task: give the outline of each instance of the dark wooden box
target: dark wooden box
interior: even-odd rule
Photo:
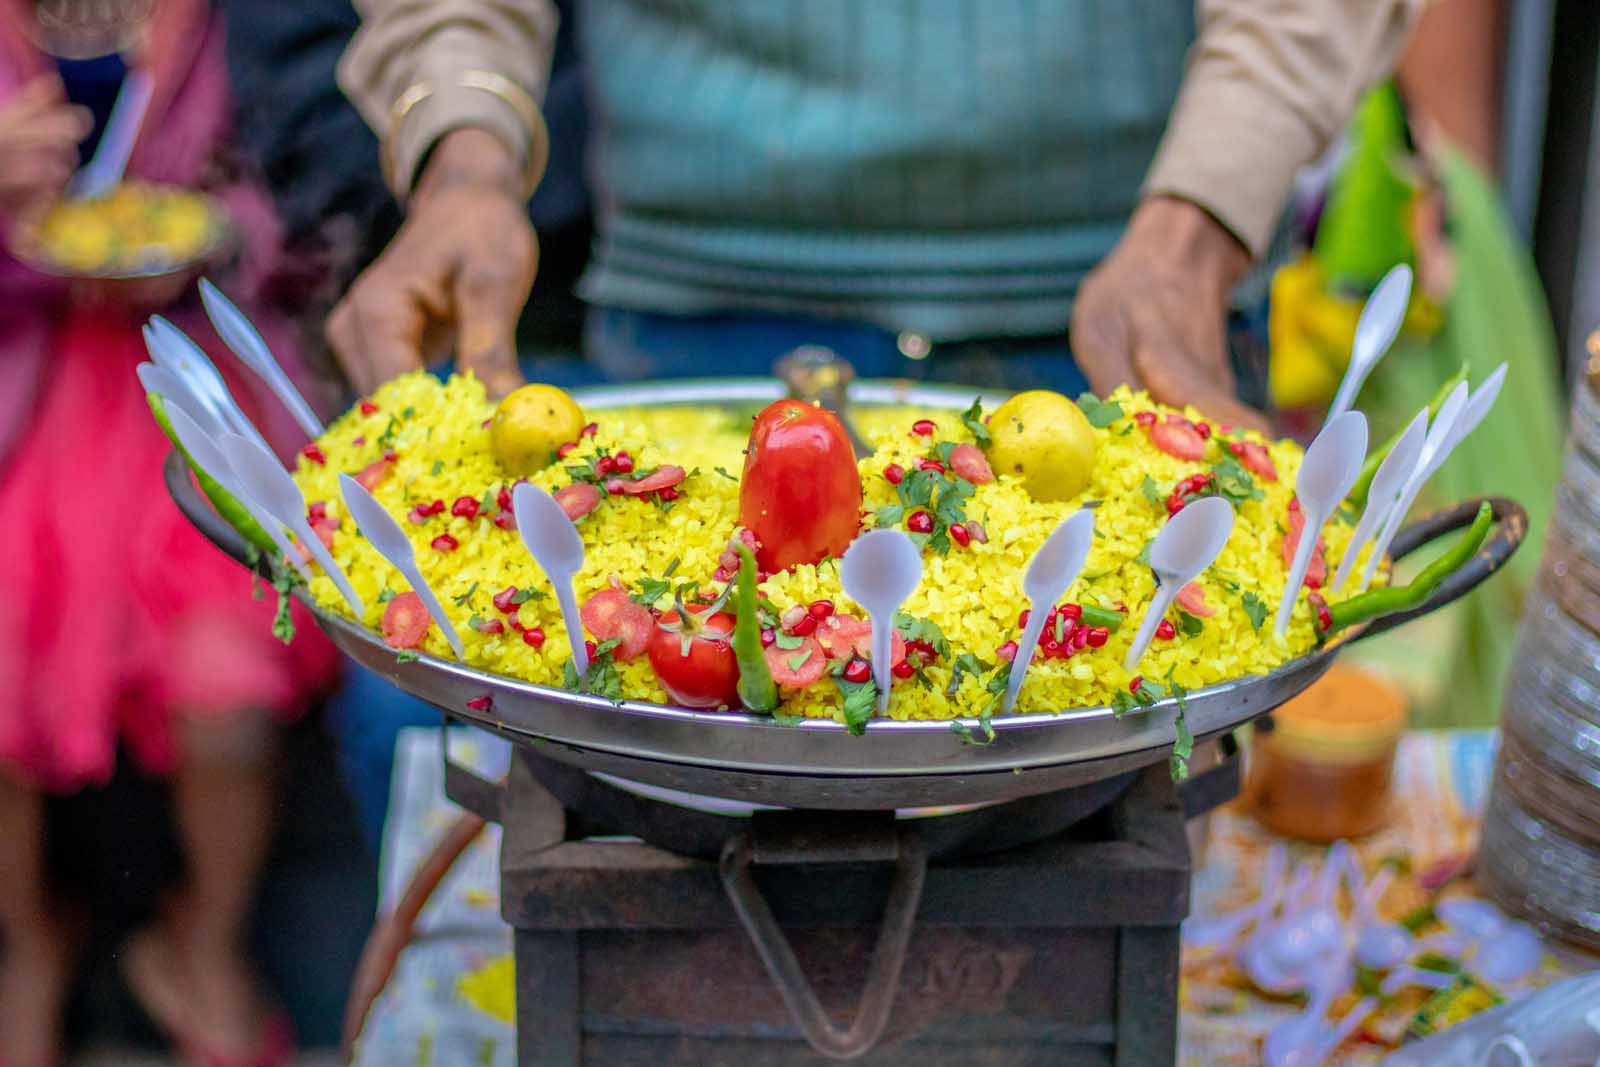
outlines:
[[[1188,908],[1189,862],[1182,807],[1163,765],[1147,771],[1111,808],[1054,839],[990,856],[929,864],[884,1034],[856,1063],[879,1067],[967,1065],[1160,1067],[1175,1060],[1179,924]],[[568,840],[562,808],[520,768],[514,768],[504,814],[503,915],[515,928],[520,1053],[522,1067],[670,1067],[783,1067],[830,1062],[809,1045],[734,908],[717,863],[691,859],[634,841]],[[827,1015],[843,1029],[857,1013],[895,870],[889,863],[779,863],[750,868]],[[875,816],[812,813],[811,831],[847,828]]]

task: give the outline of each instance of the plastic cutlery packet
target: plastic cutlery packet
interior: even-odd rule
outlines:
[[[1600,971],[1567,979],[1518,1001],[1489,1009],[1398,1049],[1382,1061],[1382,1067],[1589,1067],[1600,1064]]]

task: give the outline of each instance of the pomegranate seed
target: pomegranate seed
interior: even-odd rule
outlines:
[[[883,468],[883,476],[892,484],[900,484],[903,480],[905,476],[905,470],[901,465],[892,463]]]
[[[908,661],[904,660],[892,666],[891,672],[895,678],[902,679],[910,679],[915,673],[915,667]]]
[[[459,547],[459,543],[455,537],[447,533],[438,536],[430,542],[432,548],[443,553],[453,552]]]
[[[1031,617],[1031,613],[1030,609],[1023,609],[1019,614],[1016,625],[1020,628],[1026,628],[1028,622]]]
[[[1219,431],[1225,434],[1232,432],[1234,428],[1232,424],[1228,423],[1219,423]]]
[[[429,513],[424,506],[420,505],[414,507],[409,510],[407,515],[408,521],[415,525],[420,525],[424,524],[429,516]]]
[[[808,612],[814,619],[823,620],[834,614],[835,607],[832,601],[827,599],[820,599],[811,603],[808,608]]]
[[[591,422],[583,427],[579,436],[588,437],[593,437],[597,433],[598,427],[597,423]]]
[[[1292,512],[1296,512],[1300,511],[1300,507],[1297,496],[1292,496],[1288,505],[1288,510]]]
[[[524,632],[524,628],[517,617],[515,615],[507,622],[511,629],[519,633]]]
[[[999,661],[1010,663],[1015,659],[1018,651],[1018,645],[1016,641],[1012,640],[1008,640],[997,648],[995,652],[996,657]]]
[[[490,428],[493,420],[492,417],[482,421],[480,424],[480,428],[486,430]]]
[[[1145,410],[1136,412],[1133,417],[1138,425],[1146,427],[1152,426],[1157,420],[1156,414],[1152,411]]]
[[[352,440],[352,445],[357,447],[362,446],[366,443],[366,439],[365,435],[359,435]]]
[[[466,702],[466,706],[468,709],[480,712],[486,712],[490,710],[493,704],[493,700],[492,695],[485,694],[471,699]]]
[[[1076,603],[1066,603],[1061,605],[1056,609],[1062,617],[1071,622],[1075,623],[1082,619],[1082,606]]]
[[[912,430],[913,434],[919,436],[932,436],[936,431],[937,427],[934,421],[927,419],[920,419],[913,423]]]
[[[858,657],[851,660],[844,669],[843,676],[848,682],[861,683],[867,681],[871,676],[871,668],[867,661]]]
[[[542,628],[537,626],[529,628],[525,628],[522,633],[524,643],[534,648],[539,648],[543,646],[546,640],[546,635]],[[590,654],[594,655],[592,643],[590,644]]]
[[[1127,614],[1128,610],[1126,603],[1119,600],[1116,606],[1116,610],[1120,613]]]
[[[1070,641],[1074,650],[1081,650],[1087,646],[1089,637],[1089,628],[1083,627],[1075,627],[1070,634]]]
[[[630,473],[634,470],[635,464],[633,459],[626,451],[617,453],[614,459],[614,468],[617,473],[625,474]]]
[[[573,441],[562,444],[558,449],[557,454],[558,458],[564,459],[579,446],[579,442]]]
[[[320,465],[326,465],[326,456],[316,443],[309,443],[301,449],[301,454],[307,459]]]
[[[517,526],[514,514],[508,510],[504,510],[497,513],[492,520],[493,524],[499,529],[508,531],[515,530]]]
[[[477,516],[481,503],[476,499],[470,496],[463,495],[457,498],[451,506],[451,512],[454,516],[472,519]]]
[[[741,528],[738,532],[738,539],[753,551],[760,547],[760,543],[753,530],[746,528]]]
[[[496,635],[503,634],[505,630],[505,624],[498,619],[482,620],[474,627],[478,632],[489,635]]]
[[[326,501],[318,501],[310,504],[307,511],[308,521],[320,521],[326,519]]]
[[[1089,627],[1086,631],[1086,641],[1088,646],[1094,648],[1100,648],[1105,646],[1109,640],[1110,632],[1108,628],[1100,627]]]
[[[971,535],[964,525],[957,524],[949,527],[949,536],[958,546],[967,547],[971,540]]]
[[[762,646],[765,648],[773,645],[776,638],[776,630],[769,628],[764,628],[760,633]]]
[[[1164,640],[1170,640],[1176,637],[1176,629],[1170,620],[1163,619],[1158,625],[1155,632],[1155,636],[1159,639]]]
[[[373,415],[379,411],[379,406],[375,403],[363,400],[359,405],[360,413],[367,416]]]
[[[931,533],[933,528],[933,518],[926,510],[919,510],[912,513],[907,520],[907,528],[913,532],[922,533]]]
[[[782,613],[780,620],[781,624],[785,630],[790,630],[809,614],[803,605],[793,605]]]
[[[678,499],[681,495],[679,490],[674,487],[668,487],[658,491],[655,495],[662,501],[672,501]]]
[[[441,499],[435,499],[429,506],[429,514],[434,515],[443,513],[446,509],[446,503]]]
[[[1212,429],[1208,423],[1202,421],[1194,423],[1194,429],[1202,439],[1208,439],[1212,433]]]
[[[617,464],[615,458],[611,456],[601,456],[596,463],[596,470],[601,475],[609,475],[617,472]]]
[[[590,640],[585,640],[585,646],[586,652],[591,659],[598,654],[598,647],[594,641]]]
[[[606,480],[604,484],[604,488],[607,493],[613,495],[623,494],[626,483],[624,479],[616,477],[611,477]]]
[[[513,585],[506,588],[492,597],[492,602],[496,609],[505,614],[515,614],[519,607],[513,600],[519,590]]]
[[[1136,675],[1130,680],[1129,687],[1129,692],[1136,693],[1143,687],[1143,679],[1141,675]]]
[[[1313,591],[1318,590],[1322,587],[1322,581],[1318,578],[1308,573],[1303,583],[1305,587]]]
[[[509,511],[512,506],[512,499],[511,492],[509,487],[503,487],[496,493],[496,503],[498,508],[503,511]]]
[[[394,463],[398,461],[398,455],[396,451],[392,449],[388,449],[383,453],[381,458],[388,463]]]
[[[724,566],[720,566],[713,572],[713,580],[719,582],[725,583],[731,581],[733,574],[730,569]]]
[[[724,569],[732,572],[737,570],[741,562],[739,555],[732,549],[722,552],[718,559],[719,569]]]
[[[1039,646],[1048,658],[1060,658],[1063,650],[1063,645],[1052,637],[1041,642]]]
[[[920,657],[925,663],[938,659],[938,653],[930,642],[920,639],[915,639],[906,643],[908,657],[914,654]]]
[[[814,633],[819,622],[816,617],[806,614],[791,627],[791,633],[796,636],[808,636]]]
[[[936,460],[924,458],[918,461],[917,465],[919,470],[930,471],[941,474],[945,473],[946,469],[943,464]]]

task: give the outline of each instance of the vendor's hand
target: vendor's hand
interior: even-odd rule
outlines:
[[[1102,395],[1121,384],[1148,389],[1155,401],[1180,406],[1190,404],[1214,420],[1260,429],[1266,426],[1264,415],[1237,400],[1226,341],[1225,325],[1230,291],[1250,267],[1249,252],[1222,226],[1196,205],[1175,198],[1155,197],[1140,203],[1115,250],[1083,281],[1074,306],[1070,339],[1074,356],[1095,391]]]
[[[68,104],[58,77],[46,74],[27,83],[0,107],[0,213],[12,218],[33,214],[59,196],[77,167],[79,142],[91,132],[93,121],[85,109]]]
[[[441,344],[454,343],[458,370],[474,372],[494,397],[510,391],[522,383],[516,357],[515,329],[537,270],[537,241],[527,215],[522,174],[513,155],[498,138],[482,130],[467,128],[448,133],[435,150],[414,192],[406,222],[384,253],[360,276],[327,320],[327,338],[354,387],[364,395],[395,376],[421,368]]]

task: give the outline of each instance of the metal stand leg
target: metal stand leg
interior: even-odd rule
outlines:
[[[582,1046],[581,1039],[579,949],[577,933],[517,930],[514,938],[518,1029],[517,1039],[518,1063],[523,1067],[580,1067]]]

